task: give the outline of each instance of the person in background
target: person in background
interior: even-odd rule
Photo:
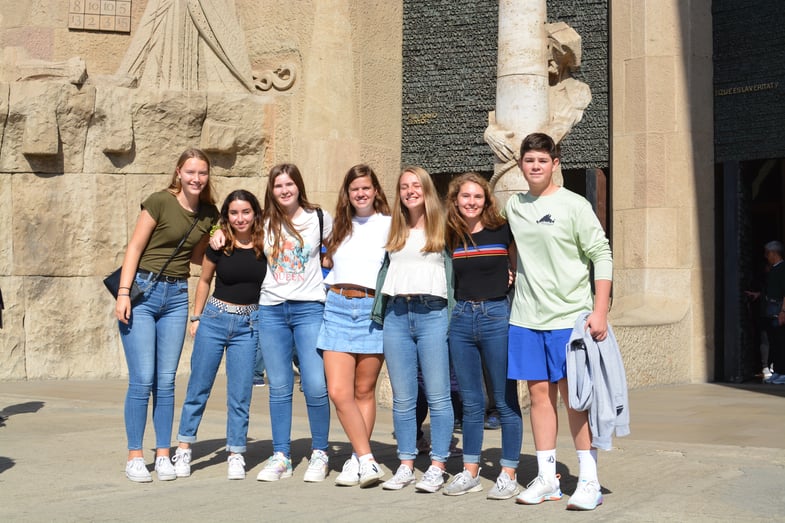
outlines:
[[[210,161],[203,151],[192,147],[180,154],[169,187],[151,195],[142,202],[141,211],[124,257],[115,309],[128,368],[128,388],[125,401],[124,415],[128,447],[128,458],[125,471],[128,479],[135,482],[151,482],[152,477],[145,464],[143,456],[143,440],[151,394],[153,401],[153,423],[156,437],[155,470],[160,481],[176,480],[176,472],[169,458],[173,420],[175,377],[183,345],[188,317],[188,291],[189,263],[201,264],[212,225],[217,221],[218,215],[210,179]],[[132,305],[130,299],[130,288],[134,280],[145,295]]]
[[[765,291],[766,325],[766,331],[769,343],[769,360],[771,361],[772,373],[764,382],[774,384],[785,384],[785,263],[782,262],[785,249],[780,241],[769,241],[764,248],[764,254],[770,268],[766,275]]]

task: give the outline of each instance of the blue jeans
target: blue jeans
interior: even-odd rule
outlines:
[[[177,439],[183,442],[192,443],[196,441],[197,432],[225,349],[226,353],[227,394],[227,451],[233,453],[242,453],[246,451],[246,446],[252,388],[253,370],[256,358],[257,338],[252,327],[250,315],[231,314],[220,310],[214,305],[207,303],[201,317],[195,338],[191,360],[191,371],[185,400],[183,405]]]
[[[431,420],[432,460],[444,462],[448,459],[454,421],[450,395],[450,376],[447,340],[447,328],[448,324],[447,303],[445,299],[428,296],[390,298],[385,313],[383,336],[384,353],[393,393],[393,422],[398,445],[398,457],[402,460],[412,460],[417,457],[416,440],[417,433],[416,410],[418,391],[418,363],[422,373]]]
[[[173,419],[175,378],[185,335],[188,311],[188,288],[186,280],[170,283],[163,281],[151,283],[152,276],[145,278],[135,275],[136,282],[145,294],[133,307],[129,324],[118,322],[128,368],[129,384],[125,401],[124,416],[129,450],[142,450],[150,395],[153,401],[153,421],[156,437],[156,448],[170,448]]]
[[[322,356],[316,346],[322,320],[324,306],[322,302],[306,301],[286,301],[280,304],[260,307],[258,312],[259,330],[259,340],[266,367],[269,390],[269,405],[274,451],[290,456],[292,413],[292,400],[294,377],[292,365],[294,348],[297,354],[302,385],[310,425],[313,449],[327,450],[330,419],[330,409]]]
[[[509,304],[508,300],[503,300],[478,302],[458,301],[452,313],[449,332],[450,355],[458,382],[463,403],[463,446],[465,463],[480,463],[484,427],[485,397],[483,390],[483,363],[487,370],[491,388],[487,393],[493,397],[500,416],[502,435],[502,455],[500,466],[518,468],[522,443],[522,419],[518,398],[516,381],[507,379],[507,359]]]

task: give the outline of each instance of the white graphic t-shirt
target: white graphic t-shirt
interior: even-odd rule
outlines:
[[[288,300],[305,301],[325,301],[325,295],[320,258],[319,220],[316,211],[304,211],[292,221],[303,239],[303,244],[284,227],[282,231],[280,254],[273,259],[272,237],[266,233],[264,252],[268,260],[268,269],[262,287],[259,303],[263,305],[276,305]],[[332,229],[332,217],[324,211],[323,237],[327,239]]]

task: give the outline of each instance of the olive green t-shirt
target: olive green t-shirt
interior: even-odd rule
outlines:
[[[156,222],[155,228],[140,260],[139,268],[154,273],[158,273],[172,254],[175,248],[191,226],[198,214],[198,221],[178,252],[166,268],[163,275],[179,278],[187,278],[190,274],[190,259],[194,248],[218,219],[219,213],[214,205],[202,203],[196,213],[189,212],[181,206],[174,195],[165,189],[151,195],[141,203],[141,208],[147,211]]]

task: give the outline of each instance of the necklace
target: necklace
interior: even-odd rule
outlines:
[[[250,238],[245,240],[237,238],[236,240],[239,244],[243,245],[247,245],[251,243],[252,241],[252,239]]]

